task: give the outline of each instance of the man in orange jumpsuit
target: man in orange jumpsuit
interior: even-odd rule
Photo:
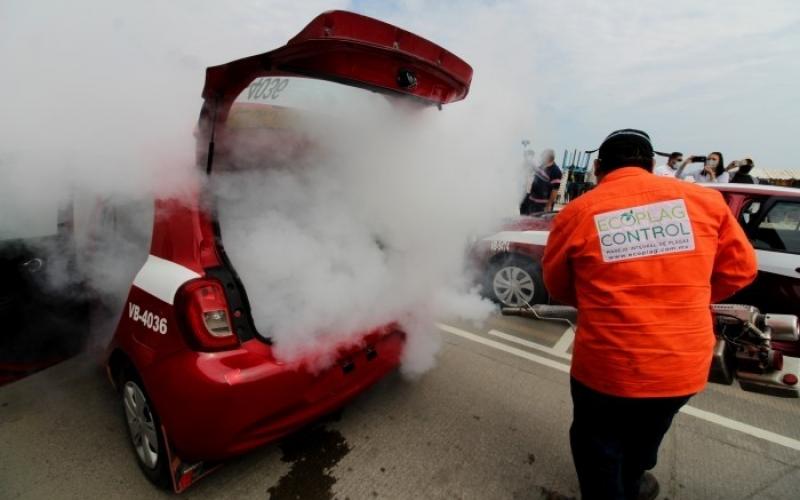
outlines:
[[[578,307],[579,316],[571,369],[571,388],[574,412],[570,435],[571,448],[583,498],[621,499],[656,498],[659,483],[647,471],[655,466],[660,443],[678,410],[706,385],[715,341],[710,305],[728,297],[754,280],[757,270],[754,250],[718,191],[669,178],[652,175],[653,149],[647,133],[627,128],[610,134],[604,141],[594,164],[599,186],[568,204],[554,221],[543,258],[543,271],[546,288],[556,301]]]

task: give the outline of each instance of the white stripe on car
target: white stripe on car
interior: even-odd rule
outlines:
[[[186,282],[201,276],[199,274],[186,267],[171,261],[150,254],[134,280],[133,285],[167,303],[173,305],[175,295],[178,289]]]
[[[482,239],[485,241],[493,241],[517,243],[545,246],[549,235],[549,231],[533,230],[529,231],[503,231]]]

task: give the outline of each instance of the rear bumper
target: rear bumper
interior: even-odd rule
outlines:
[[[183,352],[150,366],[141,374],[169,437],[172,450],[185,461],[218,460],[237,455],[274,440],[340,407],[379,380],[399,364],[405,338],[403,333],[396,331],[374,339],[369,348],[351,349],[343,358],[351,369],[346,372],[341,361],[318,373],[312,373],[306,368],[269,361],[261,354],[254,352],[264,348],[255,343],[229,353],[205,353]]]

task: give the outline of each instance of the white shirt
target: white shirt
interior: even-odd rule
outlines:
[[[659,165],[654,168],[653,173],[658,176],[674,177],[676,172],[673,168],[668,165],[664,164],[665,165]]]
[[[707,175],[699,175],[695,176],[695,181],[699,183],[728,183],[730,175],[729,175],[728,171],[724,172],[713,180]]]
[[[699,179],[703,176],[699,175],[704,171],[704,163],[689,163],[683,170],[683,171],[679,177],[681,179],[686,179],[691,176],[696,182],[703,182]]]

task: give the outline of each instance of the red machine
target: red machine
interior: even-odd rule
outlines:
[[[360,343],[341,347],[335,355],[337,363],[321,372],[313,371],[316,355],[288,364],[274,357],[272,340],[255,328],[245,287],[225,252],[219,221],[207,202],[213,195],[206,185],[196,185],[188,198],[156,200],[150,254],[134,281],[107,355],[108,374],[121,394],[127,422],[140,467],[152,482],[179,492],[210,470],[212,464],[277,439],[342,406],[397,366],[404,347],[404,333],[392,324],[362,334]],[[267,110],[255,119],[259,123],[274,122],[277,97],[291,85],[303,86],[311,82],[331,82],[384,94],[395,100],[411,100],[420,104],[438,106],[465,98],[473,71],[464,61],[425,39],[380,21],[347,12],[335,11],[322,14],[285,45],[275,50],[207,69],[198,133],[198,167],[212,177],[217,159],[237,147],[230,139],[234,120],[253,119],[253,111]]]

